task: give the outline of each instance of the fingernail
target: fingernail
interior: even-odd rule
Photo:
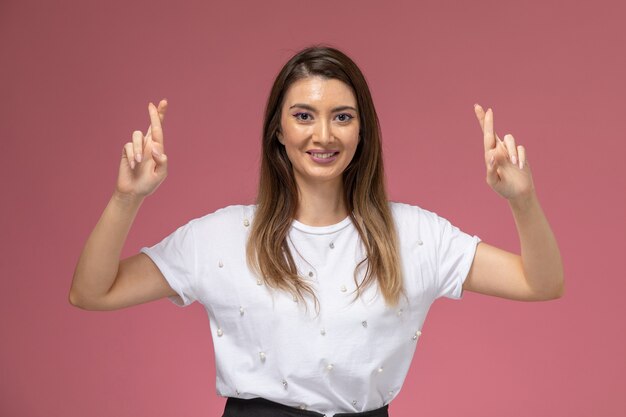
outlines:
[[[493,167],[495,161],[495,157],[493,156],[492,156],[489,163],[490,163],[490,166]]]
[[[478,103],[474,103],[474,108],[476,108],[480,105]]]
[[[134,169],[135,165],[135,161],[133,159],[132,161],[131,159],[130,164],[131,169]]]
[[[515,155],[512,155],[511,158],[511,160],[513,164],[517,164],[517,159]]]
[[[523,169],[524,165],[524,161],[522,160],[520,160],[519,163],[519,168],[522,169]]]
[[[136,156],[137,163],[138,162],[140,163],[142,159],[142,155],[141,153],[137,153]]]
[[[154,147],[152,150],[153,155],[158,156],[160,156],[160,154]]]

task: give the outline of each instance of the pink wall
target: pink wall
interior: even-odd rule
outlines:
[[[219,416],[225,400],[216,396],[212,349],[207,317],[199,303],[183,310],[164,300],[113,312],[88,312],[70,306],[67,297],[75,264],[85,241],[114,189],[120,152],[134,129],[147,129],[147,102],[169,98],[165,145],[171,168],[166,182],[143,204],[122,255],[134,255],[142,245],[155,243],[184,222],[229,204],[252,202],[255,192],[262,110],[273,76],[295,50],[322,41],[345,50],[361,66],[371,86],[383,128],[389,189],[392,199],[420,205],[444,216],[463,229],[507,250],[519,249],[509,206],[485,184],[481,134],[471,108],[475,101],[494,108],[497,132],[512,133],[527,148],[541,202],[560,243],[566,271],[566,296],[553,302],[521,303],[467,292],[462,301],[440,300],[431,308],[407,381],[390,409],[393,417],[430,416],[626,416],[625,303],[626,196],[625,146],[626,7],[619,1],[456,2],[276,1],[182,2],[160,1],[88,2],[3,0],[0,4],[0,119],[2,195],[2,241],[0,325],[0,416]]]

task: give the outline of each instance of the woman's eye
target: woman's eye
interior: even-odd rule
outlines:
[[[299,120],[306,121],[310,120],[310,116],[308,113],[304,113],[300,112],[293,115]]]
[[[352,115],[348,114],[340,114],[336,116],[339,118],[339,121],[343,122],[351,120],[353,117]]]

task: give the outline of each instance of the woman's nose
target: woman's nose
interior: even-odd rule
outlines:
[[[324,144],[331,142],[333,139],[332,131],[330,122],[322,120],[317,123],[314,134],[314,141]]]

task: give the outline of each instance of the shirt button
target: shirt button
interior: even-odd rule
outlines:
[[[366,319],[365,321],[361,321],[363,322],[361,323],[364,328],[367,328],[367,324],[368,326]]]
[[[332,365],[334,364],[328,364],[326,368],[330,371],[331,370],[332,370],[334,366]]]
[[[260,285],[258,286],[262,285],[262,282],[259,278],[257,281],[257,285]]]
[[[418,330],[419,331],[416,331],[414,336],[412,338],[413,340],[417,340],[417,339],[422,333],[422,332]]]
[[[399,309],[397,312],[397,316],[401,316],[403,313],[403,309]]]
[[[261,361],[261,362],[265,362],[266,358],[266,356],[264,352],[259,352],[259,357]]]
[[[219,268],[223,268],[224,265],[222,261],[220,260],[218,264]]]
[[[221,337],[223,335],[223,331],[220,327],[219,329],[218,327],[217,332],[218,337]]]
[[[418,240],[417,243],[418,246],[422,246],[423,245],[423,241],[422,240]]]
[[[330,249],[334,249],[335,246],[333,242],[332,241],[329,245]]]
[[[251,224],[250,223],[248,219],[244,219],[243,221],[243,225],[246,227],[247,227]]]
[[[320,331],[321,336],[322,335],[325,335],[326,333],[325,329],[323,327]]]
[[[342,292],[346,292],[347,290],[346,286],[344,285],[343,284],[340,288],[340,289]]]
[[[286,380],[284,379],[283,378],[282,382],[284,389],[287,389],[288,388],[288,384]]]
[[[303,410],[306,409],[306,405],[302,404],[298,407]]]
[[[314,275],[315,274],[311,271],[309,271],[308,275],[309,277],[313,277]]]
[[[377,371],[379,372],[377,373],[382,373],[383,371],[383,367],[379,367]]]
[[[353,406],[356,406],[357,402],[358,401],[354,400],[352,402]]]
[[[241,305],[239,309],[240,316],[243,316],[244,314],[244,309]]]

